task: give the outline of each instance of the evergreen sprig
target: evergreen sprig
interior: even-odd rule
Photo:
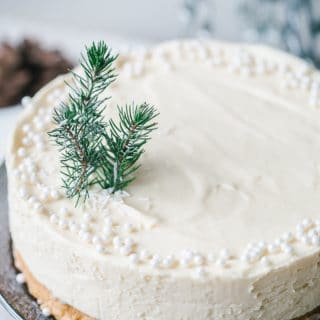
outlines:
[[[131,105],[127,105],[123,107],[118,106],[119,122],[117,125],[113,119],[109,120],[108,130],[104,135],[107,144],[102,146],[101,175],[99,179],[99,183],[103,188],[107,188],[111,186],[115,190],[123,189],[134,180],[133,174],[137,171],[140,166],[136,164],[144,151],[143,147],[150,138],[150,133],[156,129],[157,125],[153,120],[158,114],[155,108],[145,103],[139,106]]]
[[[133,104],[118,108],[119,121],[117,125],[113,119],[105,121],[103,115],[107,98],[101,98],[101,95],[116,78],[114,71],[113,64],[117,57],[111,54],[111,51],[103,41],[97,44],[93,43],[86,51],[86,55],[81,55],[81,61],[82,75],[72,72],[73,78],[73,84],[67,83],[71,91],[66,102],[61,103],[59,107],[54,109],[53,121],[56,127],[48,133],[58,146],[61,153],[61,169],[63,185],[68,198],[76,198],[77,204],[81,196],[84,196],[84,201],[88,197],[90,186],[97,184],[105,189],[109,189],[113,192],[124,188],[135,179],[134,174],[140,166],[136,164],[143,152],[144,145],[150,138],[151,132],[156,129],[157,125],[153,120],[158,114],[155,108],[145,103],[138,106]]]

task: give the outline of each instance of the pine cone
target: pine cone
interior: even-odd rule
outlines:
[[[61,73],[65,73],[72,67],[72,63],[65,58],[58,50],[49,51],[44,49],[36,42],[30,39],[25,39],[21,44],[16,47],[11,46],[7,43],[0,44],[0,107],[15,104],[19,102],[23,96],[28,95],[32,96],[43,86]]]

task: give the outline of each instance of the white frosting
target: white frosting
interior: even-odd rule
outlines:
[[[21,118],[15,131],[8,157],[11,230],[15,246],[22,255],[34,276],[57,297],[93,317],[100,319],[226,319],[257,319],[288,320],[307,312],[320,304],[317,299],[320,293],[319,273],[320,217],[320,116],[318,107],[319,75],[299,60],[270,49],[217,43],[173,42],[145,52],[120,56],[117,66],[120,79],[105,93],[112,96],[106,111],[106,117],[115,116],[116,104],[148,102],[160,109],[159,128],[146,148],[137,180],[125,192],[110,196],[107,191],[93,189],[90,198],[84,207],[75,209],[72,201],[64,198],[60,185],[58,153],[45,134],[51,127],[51,113],[54,105],[67,95],[65,83],[71,76],[60,77],[39,92]]]

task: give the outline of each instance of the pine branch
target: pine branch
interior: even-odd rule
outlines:
[[[76,204],[83,195],[85,200],[88,196],[90,186],[97,184],[105,189],[109,189],[113,192],[124,188],[135,179],[135,174],[139,167],[137,163],[144,151],[143,147],[150,138],[151,133],[158,126],[153,120],[158,114],[155,108],[145,103],[139,106],[129,105],[122,107],[118,107],[119,123],[117,124],[111,119],[104,121],[103,114],[107,98],[102,99],[101,95],[116,78],[112,65],[118,56],[114,56],[103,41],[86,48],[86,55],[81,56],[82,75],[72,72],[73,78],[73,83],[68,85],[71,91],[66,102],[54,110],[53,122],[57,127],[48,133],[58,146],[61,154],[61,169],[63,185],[68,198],[76,198]]]
[[[100,99],[99,95],[116,79],[112,65],[116,58],[103,42],[99,42],[97,46],[94,42],[91,47],[86,49],[86,56],[82,55],[81,64],[83,75],[72,72],[73,76],[73,85],[68,84],[71,90],[67,102],[62,104],[54,110],[53,120],[57,127],[49,133],[59,147],[61,154],[61,161],[63,180],[63,184],[68,198],[77,197],[78,202],[80,195],[88,196],[88,189],[90,185],[94,183],[94,174],[98,157],[97,148],[102,141],[102,135],[106,128],[106,124],[102,115],[104,108],[103,104],[106,99]]]
[[[119,124],[116,124],[113,119],[109,120],[108,130],[104,135],[107,144],[102,146],[100,165],[101,171],[98,183],[104,188],[112,188],[113,192],[124,188],[135,179],[134,174],[140,166],[136,164],[140,158],[144,151],[143,147],[150,138],[151,132],[157,128],[157,124],[152,120],[159,115],[154,107],[145,103],[138,106],[132,105],[128,105],[124,107],[118,107],[119,119]]]

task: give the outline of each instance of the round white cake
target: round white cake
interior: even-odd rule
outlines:
[[[41,90],[28,104],[15,129],[7,159],[9,186],[10,222],[14,248],[30,274],[61,304],[67,304],[87,317],[103,320],[235,320],[289,320],[303,315],[320,305],[320,112],[320,75],[300,60],[269,48],[212,42],[169,42],[154,48],[121,54],[116,63],[118,79],[105,94],[113,98],[107,102],[105,118],[114,117],[117,104],[150,102],[159,110],[159,129],[154,132],[141,159],[137,178],[125,191],[112,194],[98,188],[90,190],[90,196],[84,205],[75,207],[74,201],[66,198],[62,188],[58,150],[48,138],[47,132],[53,129],[52,112],[66,97],[68,90],[65,82],[71,75],[61,76]]]

